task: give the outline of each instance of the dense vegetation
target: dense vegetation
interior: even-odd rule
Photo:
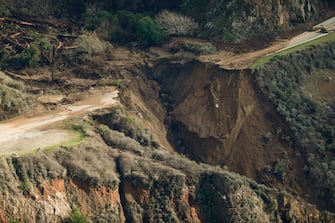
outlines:
[[[296,2],[284,2],[279,6],[278,2],[274,0],[263,5],[250,1],[243,2],[236,0],[225,1],[207,0],[203,1],[199,0],[193,1],[188,0],[158,1],[137,0],[135,1],[126,0],[122,1],[118,0],[111,1],[103,0],[96,1],[88,0],[63,0],[59,1],[53,0],[38,0],[21,2],[17,0],[11,1],[0,0],[0,15],[8,16],[13,15],[47,16],[51,15],[64,18],[64,16],[82,18],[86,19],[87,13],[94,13],[95,21],[104,20],[109,13],[113,13],[113,18],[121,19],[115,14],[120,11],[127,11],[136,14],[141,14],[151,19],[166,9],[177,12],[185,16],[191,17],[190,21],[194,20],[200,24],[198,32],[194,34],[204,37],[227,42],[238,42],[249,39],[267,36],[306,21],[317,19],[320,15],[320,11],[327,6],[327,1],[316,1],[312,0],[307,3]],[[146,25],[150,27],[153,36],[143,42],[146,46],[148,41],[153,41],[152,45],[161,41],[157,33],[155,26],[152,22],[146,22]],[[104,27],[105,28],[111,28],[115,30],[116,26],[125,28],[121,20],[119,24],[114,20],[114,26]],[[126,28],[126,32],[132,32],[134,27],[131,23]],[[283,8],[288,11],[282,11]],[[142,39],[139,40],[143,43]]]
[[[334,41],[326,43],[309,48],[303,51],[296,52],[282,57],[276,57],[256,70],[257,83],[262,92],[273,102],[278,112],[284,119],[291,129],[293,138],[287,135],[282,135],[283,139],[295,147],[299,147],[306,157],[307,163],[304,170],[312,178],[315,183],[316,191],[327,203],[330,207],[334,207],[335,203],[335,163],[334,159],[335,153],[335,102],[334,98],[317,100],[310,94],[303,90],[307,83],[316,79],[311,78],[312,75],[321,76],[324,71],[335,72],[335,48]],[[325,78],[323,82],[332,81],[331,79]]]

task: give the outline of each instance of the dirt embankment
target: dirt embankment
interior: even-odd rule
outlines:
[[[252,74],[247,70],[225,70],[215,65],[193,61],[183,64],[161,60],[152,69],[148,77],[160,84],[160,99],[167,109],[165,121],[168,138],[176,150],[197,161],[213,165],[219,165],[268,185],[286,189],[296,194],[302,195],[310,193],[305,186],[306,180],[303,171],[303,164],[300,154],[281,140],[288,133],[285,125],[269,101],[257,92]],[[287,153],[289,162],[285,170],[285,180],[264,170],[271,168]]]

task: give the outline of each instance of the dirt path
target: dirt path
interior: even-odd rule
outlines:
[[[65,130],[53,128],[59,122],[66,119],[79,116],[91,111],[112,106],[118,102],[118,101],[114,99],[118,97],[118,91],[114,89],[114,91],[107,93],[94,96],[86,100],[78,102],[72,105],[62,106],[57,107],[56,111],[50,112],[46,114],[38,115],[31,118],[20,117],[6,121],[0,124],[0,154],[25,153],[35,149],[42,148],[69,141],[77,137],[75,134]]]

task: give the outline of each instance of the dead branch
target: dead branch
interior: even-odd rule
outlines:
[[[26,36],[21,36],[20,38],[30,41],[34,41],[34,38]]]
[[[25,48],[24,46],[18,43],[14,40],[10,38],[5,36],[2,34],[0,34],[0,37],[6,42],[10,44],[15,46],[16,47],[20,50],[24,50]]]
[[[47,30],[45,24],[41,24],[29,22],[16,19],[12,18],[2,17],[0,18],[0,22],[5,23],[11,24],[15,24],[21,27],[28,27],[37,29],[43,31]]]
[[[1,17],[3,18],[0,18],[1,21],[6,22],[12,22],[19,25],[32,26],[37,26],[36,24],[24,21],[22,21],[12,18],[7,18]]]
[[[68,34],[59,34],[58,33],[57,38],[62,39],[75,39],[80,37],[78,36]]]
[[[58,44],[57,49],[56,47],[57,50],[61,48],[63,46],[63,42],[59,41]]]
[[[23,33],[19,32],[11,35],[10,36],[11,39],[15,39],[15,38]]]
[[[76,49],[80,47],[78,46],[67,46],[69,47],[65,47],[62,49],[68,50],[72,49]]]

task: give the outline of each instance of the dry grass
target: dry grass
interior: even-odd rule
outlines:
[[[169,10],[165,10],[161,12],[156,16],[156,21],[160,28],[164,30],[167,35],[174,35],[178,36],[193,35],[194,33],[198,28],[199,27],[197,23],[191,18],[177,13],[168,11]]]
[[[102,41],[95,32],[91,33],[85,33],[78,38],[75,42],[75,45],[78,46],[77,51],[81,53],[86,53],[90,56],[92,56],[104,53],[108,51],[108,50],[112,48],[112,45],[109,43],[105,41]]]
[[[116,188],[119,182],[116,169],[113,155],[109,151],[105,150],[101,144],[93,138],[92,140],[88,140],[75,147],[67,149],[67,148],[55,151],[55,158],[61,165],[65,167],[67,171],[67,175],[71,178],[81,180],[88,183],[93,186],[106,186],[112,188]]]
[[[25,87],[23,83],[19,81],[15,80],[14,80],[3,72],[0,71],[0,83],[12,88],[19,90],[25,90]]]
[[[29,107],[32,103],[32,99],[24,93],[25,90],[24,83],[14,80],[3,72],[0,72],[0,120],[3,120],[14,116],[22,112]]]

